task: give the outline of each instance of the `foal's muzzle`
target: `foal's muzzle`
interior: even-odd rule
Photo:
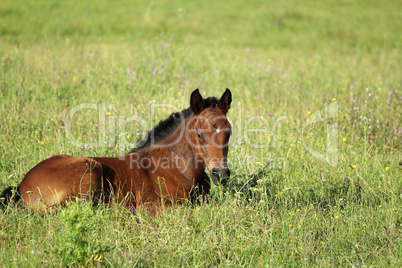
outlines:
[[[212,168],[211,175],[212,180],[215,185],[221,184],[224,185],[226,184],[230,176],[230,172],[229,168]]]

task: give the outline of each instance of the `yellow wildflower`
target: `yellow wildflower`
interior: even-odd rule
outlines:
[[[385,169],[385,171],[387,171],[391,168],[387,166],[386,166]]]
[[[103,259],[103,255],[93,254],[91,258],[91,260],[98,261],[99,262],[103,262],[102,257]]]

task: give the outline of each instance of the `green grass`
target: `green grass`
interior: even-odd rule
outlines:
[[[72,1],[52,3],[45,1],[3,1],[0,9],[0,188],[18,184],[26,173],[41,160],[56,154],[83,156],[118,156],[128,151],[153,124],[171,113],[172,109],[158,107],[151,119],[151,103],[173,105],[180,109],[188,107],[190,92],[199,86],[203,96],[220,95],[228,86],[233,94],[233,103],[229,115],[234,127],[229,152],[229,163],[233,176],[227,186],[213,186],[210,203],[195,207],[186,206],[167,211],[158,217],[151,217],[142,211],[135,215],[117,204],[92,210],[79,203],[53,214],[32,213],[12,207],[0,212],[0,265],[11,267],[61,266],[71,264],[90,266],[246,266],[346,266],[397,267],[402,265],[402,136],[402,74],[402,18],[400,1],[345,1],[283,1],[224,2],[154,1],[148,4],[138,1],[98,1],[87,3]],[[96,109],[83,110],[72,119],[72,132],[84,145],[76,147],[66,135],[67,114],[76,106],[85,103],[94,104]],[[337,117],[304,127],[306,121],[319,110],[324,115],[326,106],[335,102],[339,105]],[[322,153],[338,142],[338,163],[332,166],[314,156],[306,147]],[[134,115],[144,118],[144,122],[131,121],[122,129],[111,120]],[[327,125],[338,124],[335,138],[327,140]],[[266,129],[265,133],[244,132],[252,127]],[[104,125],[98,120],[105,115],[108,119]],[[84,146],[95,141],[97,146]]]

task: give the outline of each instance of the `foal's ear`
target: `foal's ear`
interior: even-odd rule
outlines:
[[[230,108],[230,107],[232,100],[232,96],[231,91],[227,88],[226,90],[220,99],[217,106],[219,108],[226,114]]]
[[[202,111],[203,107],[203,99],[200,93],[198,88],[192,92],[190,99],[190,106],[194,113],[194,114],[198,114]]]

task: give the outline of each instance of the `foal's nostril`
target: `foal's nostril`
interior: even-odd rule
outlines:
[[[214,173],[218,175],[220,175],[220,169],[218,168],[212,168],[212,173]]]
[[[229,178],[230,174],[230,170],[227,168],[212,168],[211,173],[211,178],[215,185],[221,184],[224,185],[226,184]]]

